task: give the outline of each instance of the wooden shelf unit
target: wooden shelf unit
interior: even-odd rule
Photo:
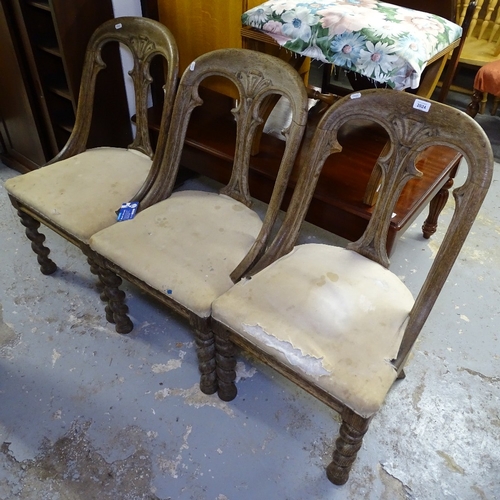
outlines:
[[[22,171],[40,166],[57,154],[67,141],[74,124],[86,46],[94,30],[105,21],[114,17],[111,0],[0,0],[5,21],[0,33],[0,41],[8,41],[19,67],[19,74],[14,75],[0,61],[0,84],[15,77],[16,85],[10,88],[22,88],[30,105],[23,109],[23,116],[12,116],[12,106],[7,102],[19,97],[10,93],[0,97],[0,117],[2,121],[1,131],[7,151],[2,154],[2,159],[9,165]],[[102,145],[125,146],[131,141],[131,130],[118,45],[104,49],[103,57],[109,69],[99,75],[89,147]],[[35,133],[32,139],[34,154],[25,146],[24,151],[18,151],[15,135],[21,132],[11,124],[14,119],[34,122]],[[29,119],[26,112],[32,115]]]

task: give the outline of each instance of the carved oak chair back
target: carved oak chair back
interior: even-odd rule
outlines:
[[[229,288],[261,255],[268,241],[277,216],[307,121],[307,95],[301,78],[291,66],[275,57],[243,49],[222,49],[199,56],[185,71],[180,81],[172,115],[172,121],[161,169],[144,202],[148,207],[131,220],[112,226],[92,236],[90,243],[109,302],[106,311],[108,320],[115,323],[116,332],[127,333],[133,328],[120,286],[122,277],[134,283],[168,307],[188,318],[195,334],[201,373],[200,389],[207,394],[216,392],[215,365],[205,361],[213,358],[213,338],[209,325],[212,301]],[[202,104],[200,85],[211,76],[227,78],[237,89],[239,97],[232,111],[236,125],[233,166],[229,181],[218,193],[187,189],[172,192],[181,159],[188,125],[194,119],[193,110]],[[248,179],[249,164],[254,137],[259,130],[268,100],[276,94],[287,99],[290,104],[291,123],[283,133],[286,140],[270,201],[262,218],[251,208],[252,202]]]
[[[419,99],[409,94],[385,90],[372,90],[345,97],[328,110],[319,124],[311,143],[308,157],[311,167],[303,170],[284,221],[268,250],[248,275],[212,304],[212,325],[215,334],[216,350],[215,359],[220,398],[227,401],[236,397],[235,376],[235,344],[246,349],[340,413],[342,422],[331,464],[327,468],[328,478],[335,484],[345,483],[371,419],[381,406],[395,379],[403,376],[403,366],[442,288],[478,212],[491,181],[493,166],[491,146],[482,129],[468,115],[442,104]],[[379,159],[381,182],[379,196],[369,223],[361,238],[343,248],[319,244],[294,245],[325,159],[342,148],[336,137],[340,127],[352,119],[369,120],[381,125],[388,132],[390,144]],[[414,166],[420,152],[432,145],[448,146],[463,154],[469,168],[465,183],[454,191],[455,211],[435,258],[416,298],[398,277],[390,271],[386,247],[387,231],[395,203],[406,183],[421,174]]]
[[[178,53],[175,39],[166,27],[153,20],[135,17],[122,17],[107,21],[96,30],[88,43],[84,65],[75,124],[68,142],[57,156],[41,169],[10,179],[5,186],[26,230],[26,234],[31,241],[43,274],[52,274],[58,267],[48,256],[50,251],[44,244],[45,236],[38,231],[41,223],[55,231],[88,254],[88,241],[92,234],[116,222],[116,212],[124,202],[141,201],[156,176],[165,144],[177,84],[178,70]],[[107,67],[101,56],[102,47],[111,42],[123,44],[128,47],[133,58],[133,68],[130,73],[134,86],[136,113],[136,136],[128,148],[107,147],[86,149],[91,125],[96,81],[99,73]],[[154,156],[148,132],[147,111],[148,90],[151,83],[149,69],[151,62],[157,55],[165,61],[164,101],[157,147],[158,154]]]

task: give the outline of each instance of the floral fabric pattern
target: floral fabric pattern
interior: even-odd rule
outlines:
[[[242,14],[242,24],[256,28],[271,36],[282,46],[293,52],[356,72],[373,80],[399,90],[418,87],[422,72],[429,60],[460,37],[462,32],[461,27],[439,16],[401,7],[376,0],[316,0],[311,2],[296,0],[270,0]]]

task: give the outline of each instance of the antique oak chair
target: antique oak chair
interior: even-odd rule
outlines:
[[[323,117],[312,140],[309,160],[314,167],[303,171],[282,226],[261,259],[245,277],[212,304],[212,323],[216,345],[216,368],[220,398],[228,402],[236,396],[235,375],[235,345],[247,350],[341,414],[342,422],[332,461],[327,468],[327,477],[335,484],[345,484],[372,417],[378,411],[394,381],[404,376],[403,367],[442,288],[477,214],[491,181],[493,160],[490,144],[482,129],[466,114],[439,103],[418,99],[408,94],[384,90],[361,91],[358,98],[347,96],[332,106]],[[362,237],[345,248],[319,244],[294,245],[314,190],[319,173],[327,157],[341,148],[337,140],[339,128],[352,119],[365,119],[382,125],[390,136],[390,146],[379,159],[382,181],[374,213]],[[387,230],[394,205],[406,183],[420,174],[414,164],[421,150],[436,144],[448,146],[463,154],[469,167],[466,182],[454,191],[455,211],[440,247],[416,299],[395,274],[390,271],[386,247]]]
[[[124,293],[118,288],[122,277],[135,284],[168,307],[188,318],[195,334],[201,373],[200,389],[208,394],[216,392],[213,336],[210,327],[211,303],[233,285],[231,274],[236,279],[260,256],[275,222],[307,121],[307,97],[303,83],[297,72],[286,63],[272,56],[242,49],[222,49],[199,56],[185,71],[179,84],[172,116],[172,122],[161,170],[146,198],[149,207],[132,219],[110,227],[92,236],[90,243],[109,302],[106,318],[115,323],[116,332],[127,333],[134,327],[127,315],[128,308],[124,303]],[[233,110],[235,141],[232,172],[229,182],[217,193],[192,190],[172,192],[183,149],[187,128],[196,108],[204,103],[199,94],[199,85],[211,75],[226,78],[234,84],[240,96]],[[248,171],[253,137],[258,130],[267,101],[276,94],[288,99],[292,113],[291,125],[284,132],[286,137],[279,170],[268,207],[262,220],[251,207],[252,203],[248,181]],[[221,137],[220,141],[228,141],[229,137]],[[211,358],[212,364],[204,363]]]
[[[41,223],[53,230],[88,254],[88,241],[92,234],[115,223],[117,218],[116,212],[124,202],[140,201],[151,185],[157,173],[161,155],[153,155],[148,129],[147,114],[148,91],[151,81],[149,70],[151,61],[158,56],[166,61],[163,110],[157,149],[162,150],[170,120],[177,82],[178,70],[178,53],[176,43],[170,31],[158,22],[142,18],[125,17],[113,19],[103,24],[95,31],[88,44],[74,129],[66,145],[54,159],[41,169],[7,180],[5,186],[24,226],[40,265],[41,273],[48,275],[54,273],[58,266],[48,257],[50,251],[44,244],[45,236],[38,231]],[[134,85],[136,112],[136,132],[134,140],[127,149],[110,147],[86,149],[91,125],[93,104],[97,74],[106,67],[101,57],[101,49],[109,42],[121,43],[128,47],[133,57],[134,65],[130,73]],[[92,272],[96,271],[89,260]]]

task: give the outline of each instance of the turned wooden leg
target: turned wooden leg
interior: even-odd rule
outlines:
[[[227,332],[217,328],[215,337],[216,355],[216,367],[218,387],[218,395],[221,400],[226,401],[231,401],[237,396],[237,388],[235,383],[236,373],[235,369],[236,365],[235,348],[233,343],[229,340]]]
[[[124,334],[129,333],[133,328],[133,324],[128,315],[128,308],[125,302],[126,295],[119,287],[123,280],[113,272],[101,265],[98,268],[99,277],[104,286],[104,294],[108,301],[105,309],[108,322],[115,324],[115,330],[117,333]]]
[[[484,113],[486,106],[488,97],[488,93],[487,92],[483,92],[480,104],[480,111],[478,111],[482,114]]]
[[[476,89],[474,89],[473,92],[472,96],[472,100],[469,104],[466,109],[466,113],[470,116],[474,118],[479,111],[479,109],[480,103],[483,97],[483,93]]]
[[[31,242],[31,247],[37,256],[37,260],[39,264],[42,274],[49,275],[53,273],[57,270],[57,266],[48,256],[51,250],[43,245],[46,236],[39,232],[40,223],[28,214],[18,209],[18,214],[21,220],[21,222],[26,229],[25,231],[26,235]]]
[[[359,416],[347,408],[342,415],[342,423],[340,429],[339,436],[336,441],[336,448],[333,453],[332,461],[327,468],[327,477],[333,484],[342,485],[348,481],[349,476],[352,465],[356,458],[358,452],[362,445],[363,438],[368,429],[370,419],[366,419]]]
[[[397,380],[402,380],[406,378],[406,374],[404,370],[401,370],[397,377]]]
[[[453,185],[454,180],[451,176],[446,183],[429,203],[429,214],[422,227],[423,236],[427,239],[437,231],[438,219],[440,214],[447,202],[449,195],[449,191]]]
[[[106,269],[104,261],[99,255],[91,250],[90,247],[84,247],[82,250],[86,256],[92,273],[97,276],[96,288],[100,294],[100,299],[106,304],[105,308],[106,320],[110,323],[115,324],[114,315],[109,302],[109,298],[106,292],[106,287],[102,277],[105,275]]]
[[[197,351],[198,363],[200,374],[200,390],[205,394],[211,395],[216,393],[218,388],[217,384],[216,369],[214,333],[210,330],[208,321],[192,314],[190,316],[190,324],[195,333],[195,340]]]
[[[103,302],[108,303],[108,298],[105,291],[105,287],[104,283],[100,280],[100,269],[99,265],[97,261],[99,256],[88,247],[83,247],[82,252],[86,255],[90,270],[93,275],[97,277],[97,280],[95,285],[100,295],[100,298]]]
[[[495,95],[491,112],[491,115],[496,115],[500,101],[500,97]]]
[[[108,303],[108,298],[105,291],[105,287],[100,278],[99,277],[99,268],[96,264],[92,259],[91,257],[87,257],[87,261],[89,265],[91,273],[97,277],[98,278],[95,284],[96,287],[100,295],[100,299],[104,302]]]

